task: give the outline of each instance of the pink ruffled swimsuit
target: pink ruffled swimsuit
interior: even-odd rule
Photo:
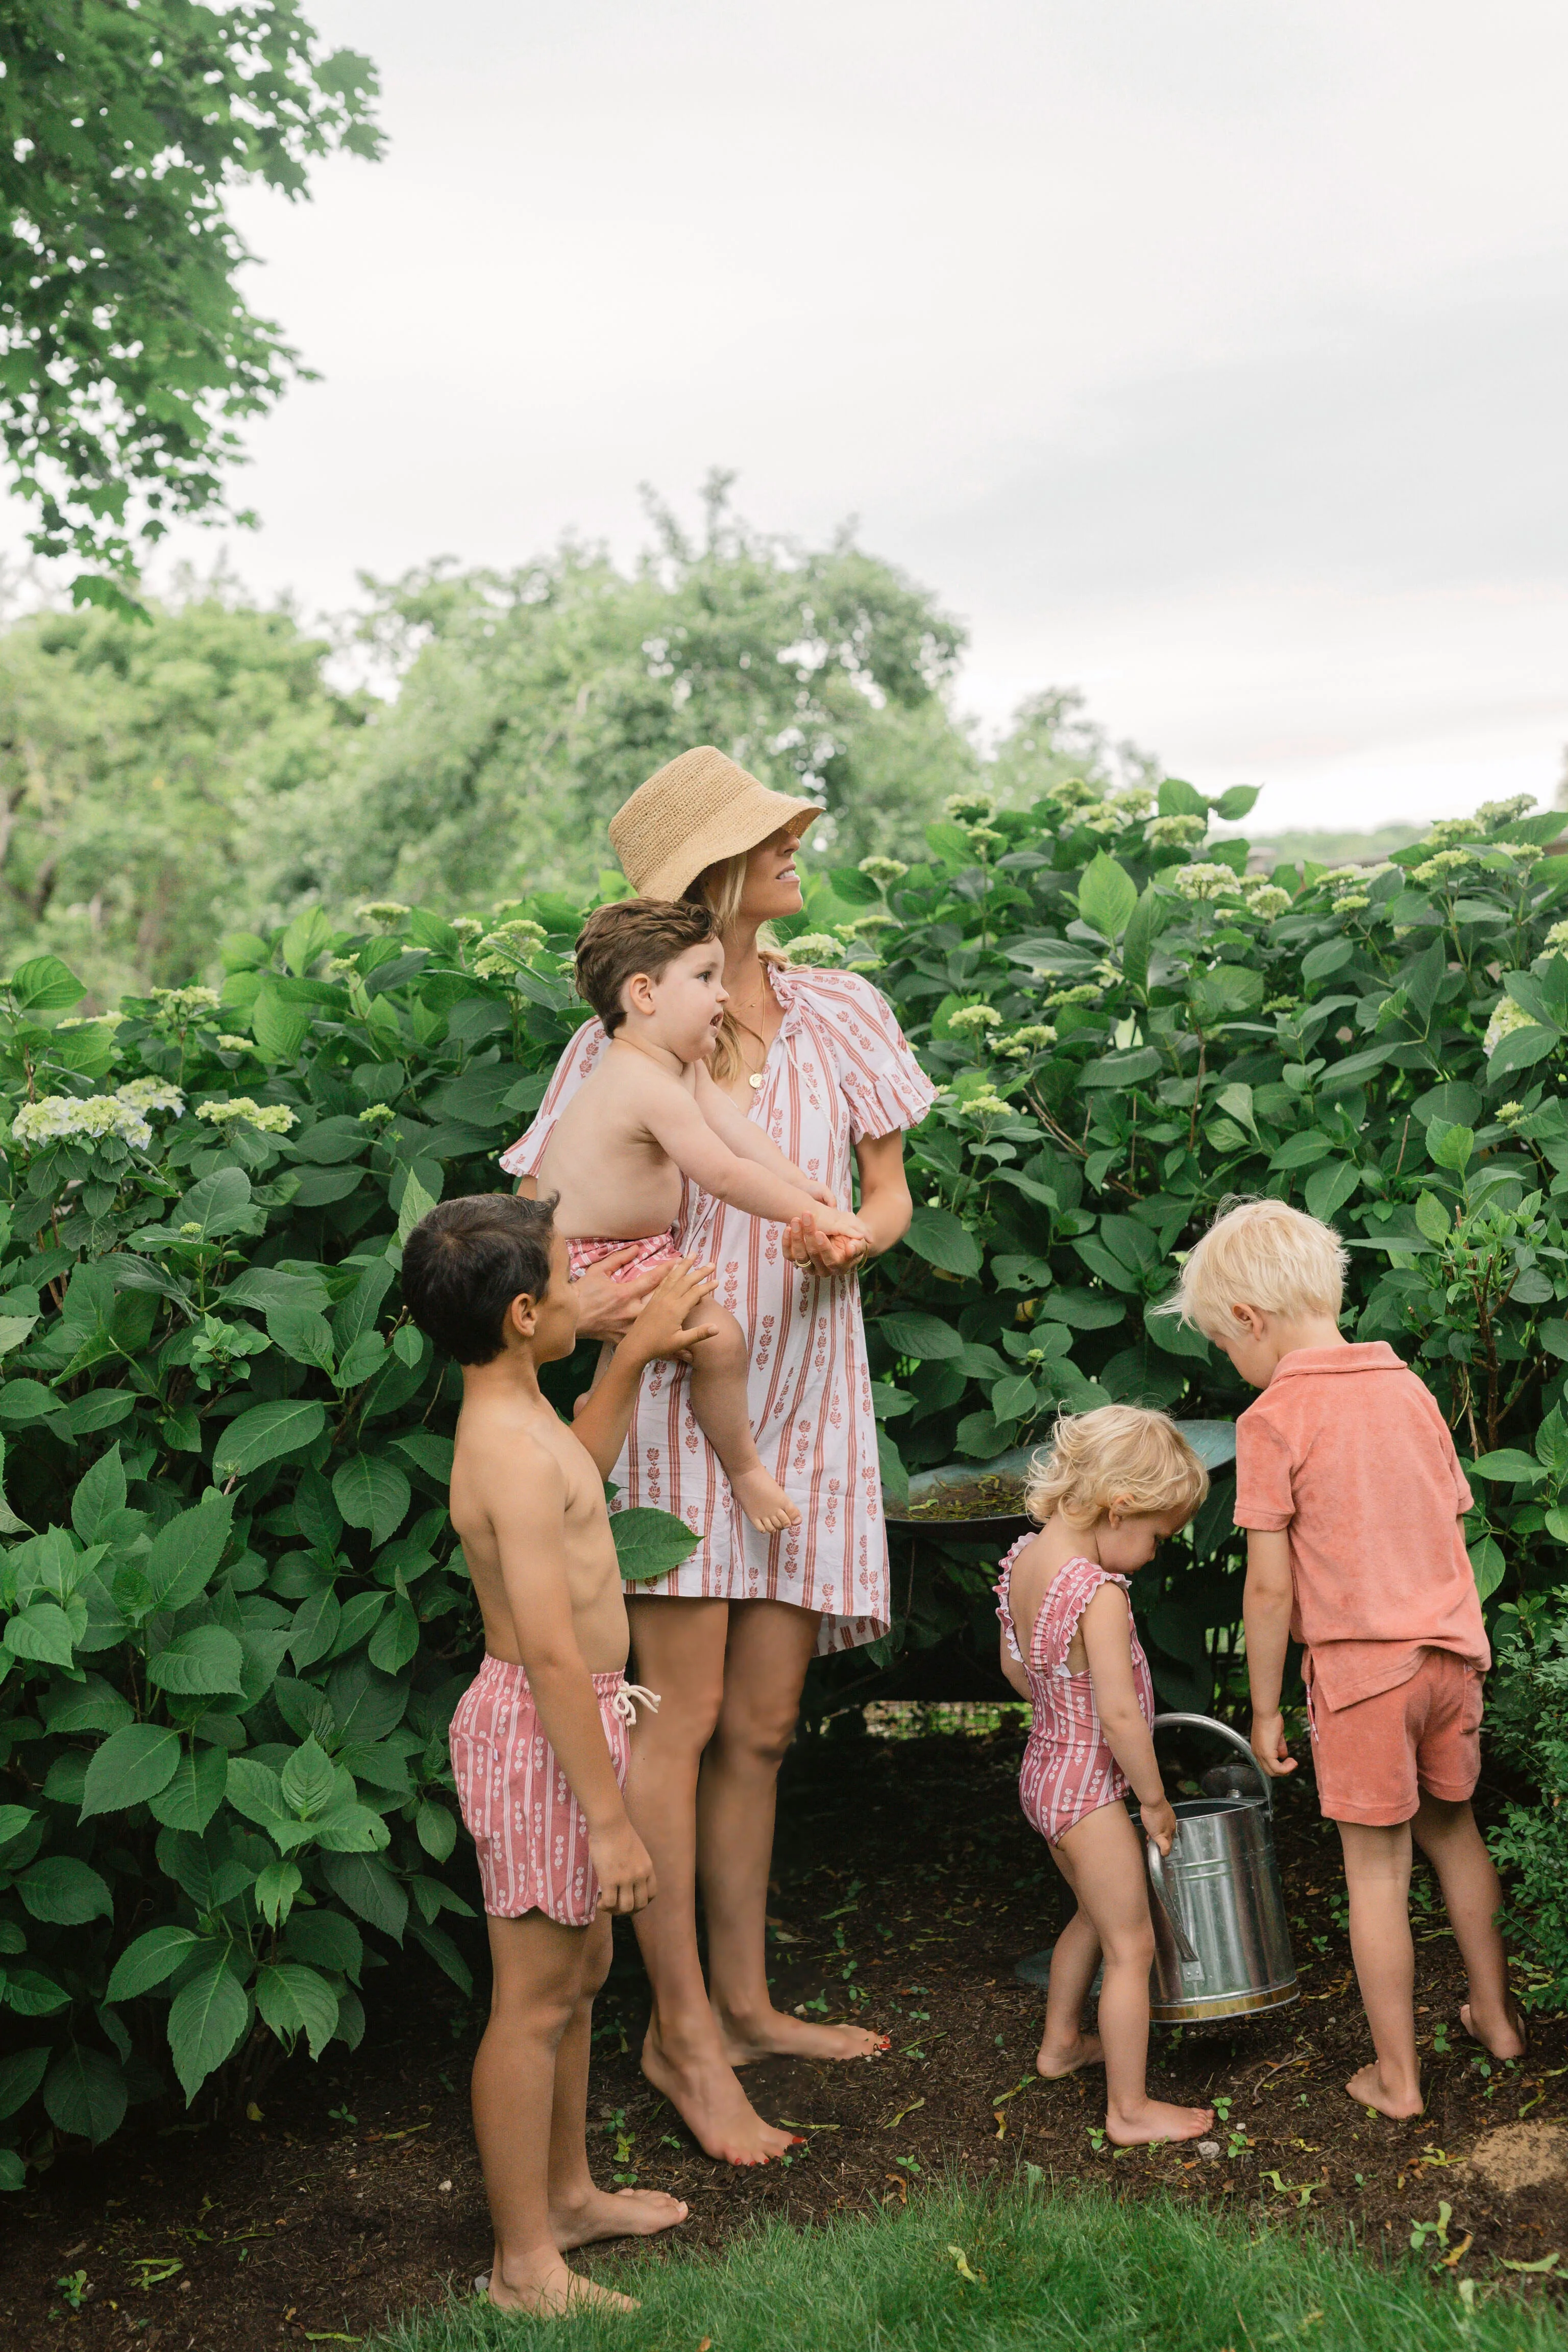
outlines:
[[[1020,1538],[1005,1557],[996,1588],[997,1610],[1012,1655],[1025,1664],[1033,1706],[1033,1723],[1020,1773],[1020,1803],[1026,1818],[1052,1846],[1087,1815],[1124,1798],[1131,1788],[1112,1753],[1099,1716],[1089,1671],[1071,1673],[1066,1662],[1082,1612],[1102,1585],[1112,1583],[1127,1592],[1129,1580],[1083,1558],[1068,1560],[1053,1579],[1030,1634],[1026,1656],[1020,1647],[1009,1601],[1013,1562],[1033,1535]],[[1135,1631],[1131,1632],[1131,1654],[1139,1705],[1146,1721],[1153,1722],[1154,1702],[1151,1671]]]

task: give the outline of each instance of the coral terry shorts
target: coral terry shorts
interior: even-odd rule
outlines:
[[[673,1225],[662,1232],[648,1236],[626,1238],[593,1237],[568,1238],[570,1274],[573,1280],[605,1257],[623,1249],[636,1248],[637,1255],[610,1274],[610,1279],[624,1282],[646,1272],[668,1265],[681,1255],[676,1243],[677,1226]]]
[[[587,1927],[596,1916],[601,1887],[589,1860],[589,1826],[541,1724],[523,1666],[487,1656],[451,1719],[449,1748],[462,1819],[476,1844],[486,1914],[509,1919],[537,1908],[562,1926]],[[658,1707],[657,1696],[628,1684],[618,1671],[592,1677],[616,1780],[625,1786],[628,1757],[628,1729],[638,1700]]]
[[[1396,1825],[1414,1817],[1423,1792],[1443,1801],[1461,1801],[1471,1797],[1479,1777],[1483,1675],[1452,1652],[1428,1647],[1410,1680],[1340,1709],[1331,1709],[1308,1692],[1313,1757],[1321,1812],[1330,1820],[1376,1826]]]

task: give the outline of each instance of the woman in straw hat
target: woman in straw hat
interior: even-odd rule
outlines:
[[[714,748],[700,747],[673,761],[642,785],[610,823],[610,839],[637,893],[706,899],[721,923],[729,1002],[713,1074],[794,1160],[848,1200],[852,1153],[869,1244],[818,1234],[808,1219],[781,1229],[691,1192],[683,1206],[681,1246],[716,1265],[718,1296],[751,1338],[750,1414],[763,1459],[801,1512],[800,1526],[768,1537],[746,1526],[691,1412],[679,1365],[650,1365],[616,1478],[620,1502],[677,1512],[703,1540],[679,1570],[628,1594],[638,1675],[665,1699],[635,1738],[626,1800],[656,1864],[660,1896],[637,1923],[654,1995],[642,2065],[710,2154],[742,2165],[765,2161],[792,2144],[752,2109],[733,2070],[767,2055],[863,2058],[887,2044],[865,2028],[817,2023],[773,2009],[765,1972],[765,1911],[778,1768],[791,1740],[810,1656],[872,1641],[889,1630],[888,1559],[873,1410],[857,1279],[861,1260],[902,1238],[911,1206],[902,1165],[902,1132],[923,1118],[933,1097],[884,998],[859,975],[791,966],[766,940],[763,925],[802,908],[795,851],[818,805],[771,791]],[[605,1048],[595,1020],[572,1039],[531,1129],[500,1161],[528,1190],[559,1110]],[[584,1328],[615,1337],[636,1310],[624,1291],[597,1283]],[[701,1883],[710,1981],[705,1984],[695,1928],[697,1884]]]

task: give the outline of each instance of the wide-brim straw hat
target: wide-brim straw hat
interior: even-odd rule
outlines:
[[[788,824],[802,833],[823,811],[818,803],[772,790],[712,745],[701,745],[680,754],[642,783],[608,823],[609,837],[623,869],[639,896],[677,900],[706,868],[753,848]]]

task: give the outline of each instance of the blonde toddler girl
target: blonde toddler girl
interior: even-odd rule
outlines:
[[[1150,1562],[1159,1543],[1188,1522],[1208,1490],[1205,1467],[1164,1413],[1114,1404],[1058,1421],[1051,1445],[1034,1464],[1026,1505],[1041,1528],[1006,1554],[997,1589],[1003,1674],[1033,1706],[1033,1723],[1020,1777],[1020,1802],[1077,1897],[1077,1911],[1054,1947],[1037,2072],[1051,2079],[1103,2061],[1107,2080],[1106,2136],[1117,2146],[1198,2137],[1213,2125],[1213,2108],[1184,2108],[1150,2098],[1145,2081],[1150,2014],[1149,1979],[1154,1948],[1142,1840],[1121,1801],[1131,1790],[1140,1801],[1143,1829],[1166,1855],[1177,1830],[1152,1746],[1152,1680],[1131,1616],[1128,1579]],[[1084,2032],[1082,2012],[1097,1967],[1104,1959],[1097,2035]]]

